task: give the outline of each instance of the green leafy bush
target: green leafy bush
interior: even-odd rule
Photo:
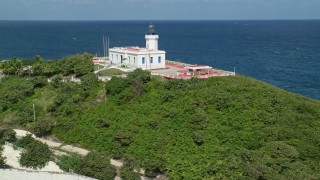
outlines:
[[[40,137],[51,134],[51,132],[53,128],[55,123],[54,119],[49,116],[50,117],[44,117],[37,121],[29,125],[33,133],[38,137]]]
[[[16,147],[24,148],[28,145],[34,143],[36,141],[32,136],[31,134],[27,134],[26,136],[22,137],[22,138],[17,140],[14,144]]]
[[[98,153],[94,152],[90,152],[87,156],[84,157],[81,164],[79,168],[76,172],[83,175],[95,178],[102,180],[107,180],[114,179],[114,178],[116,174],[115,168],[110,164],[110,159],[106,158],[106,157]]]
[[[59,65],[61,72],[65,74],[66,75],[75,74],[79,76],[81,76],[90,73],[94,71],[94,65],[91,58],[92,56],[86,53],[82,55],[75,55],[67,57],[59,61]]]
[[[137,69],[132,72],[128,74],[128,78],[131,80],[139,81],[143,83],[146,83],[150,81],[151,79],[151,73],[149,71],[145,71],[139,68]]]
[[[63,155],[58,157],[58,161],[57,163],[60,168],[61,169],[66,172],[79,172],[82,162],[82,157],[80,155],[76,154],[72,154],[70,155]]]
[[[13,106],[13,104],[17,103],[18,101],[22,101],[26,99],[28,97],[34,94],[34,86],[32,82],[26,79],[22,78],[15,77],[11,77],[6,79],[1,82],[0,91],[1,96],[0,97],[0,108],[1,106],[3,111]]]
[[[49,148],[47,144],[44,144],[38,141],[33,140],[32,142],[24,146],[25,151],[21,153],[21,156],[19,160],[20,165],[25,167],[29,167],[35,169],[42,168],[50,161],[52,153]]]
[[[40,88],[45,86],[48,82],[47,78],[42,76],[34,76],[31,80],[31,81],[34,85],[35,88]]]
[[[126,154],[125,156],[124,154],[124,164],[121,168],[121,170],[120,174],[122,179],[127,180],[136,180],[140,179],[140,175],[139,174],[140,168],[137,162],[134,157],[131,156]]]
[[[3,143],[4,144],[5,141],[11,142],[11,143],[15,141],[16,141],[16,134],[14,130],[13,129],[3,128],[0,127],[0,147]]]
[[[98,77],[93,73],[89,73],[85,75],[84,75],[80,78],[81,80],[81,87],[86,90],[88,90],[94,87],[98,84]]]
[[[128,86],[129,88],[129,83],[128,79],[118,77],[114,77],[109,81],[107,82],[106,87],[106,91],[107,95],[115,95],[119,94],[124,91]]]

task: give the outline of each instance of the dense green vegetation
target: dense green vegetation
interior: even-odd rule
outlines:
[[[10,126],[20,126],[31,130],[39,135],[53,135],[62,141],[79,145],[92,150],[98,151],[100,156],[122,159],[127,163],[120,173],[127,179],[134,179],[137,174],[130,174],[139,167],[145,168],[148,175],[165,174],[171,179],[320,179],[320,171],[320,102],[287,92],[262,82],[242,76],[230,77],[223,78],[219,77],[205,80],[192,79],[187,81],[181,80],[164,80],[158,77],[150,77],[150,73],[140,70],[130,73],[126,79],[113,77],[108,83],[98,82],[91,73],[93,69],[84,67],[86,73],[76,74],[80,71],[76,67],[72,57],[69,66],[53,73],[55,77],[52,83],[43,83],[41,77],[51,74],[45,73],[23,77],[11,77],[1,80],[0,115],[1,123]],[[98,167],[92,162],[99,162],[99,158],[89,157],[86,166],[91,167],[80,173],[92,176],[97,169],[102,169],[100,173],[108,172],[112,174],[108,167]],[[83,83],[62,82],[63,75],[75,74],[83,79]],[[76,171],[75,163],[79,161],[71,155],[69,165],[64,168]],[[33,121],[32,104],[35,104],[36,114],[36,121]],[[41,61],[45,66],[52,62]],[[107,175],[101,174],[94,177],[100,178]],[[63,60],[55,63],[59,64],[68,62]]]
[[[80,155],[73,153],[72,154],[59,156],[58,159],[58,163],[57,163],[62,170],[66,172],[74,172],[78,171],[79,168],[80,170],[80,166],[82,159],[82,157]]]
[[[61,169],[67,172],[72,172],[99,179],[103,180],[107,180],[114,179],[116,173],[115,167],[114,167],[109,163],[110,159],[99,153],[95,152],[90,152],[87,156],[83,157],[80,156],[76,154],[66,155],[65,155],[58,157],[59,161],[58,164]]]
[[[52,154],[47,144],[44,144],[32,138],[31,135],[27,135],[27,136],[20,139],[15,143],[16,146],[24,148],[24,150],[21,154],[21,156],[19,160],[21,166],[28,167],[36,169],[40,169],[46,166],[46,164],[50,161]]]
[[[11,129],[4,128],[0,127],[0,145],[3,145],[5,142],[6,141],[11,143],[16,141],[16,135],[15,131],[14,131]]]
[[[140,168],[135,158],[131,156],[127,155],[123,157],[124,163],[121,169],[120,175],[122,179],[129,180],[135,180],[140,179],[140,176],[138,172],[139,172]]]
[[[90,152],[87,156],[85,156],[80,164],[80,169],[77,171],[76,172],[83,175],[96,178],[102,180],[107,180],[114,179],[115,175],[116,175],[115,170],[115,169],[110,163],[110,159],[99,153],[94,152]]]

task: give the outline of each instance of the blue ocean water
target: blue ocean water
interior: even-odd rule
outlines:
[[[311,20],[307,21],[0,21],[0,58],[8,59],[14,56],[24,58],[31,58],[38,54],[47,59],[58,59],[67,55],[85,52],[102,54],[102,36],[110,36],[110,46],[145,46],[144,36],[147,26],[151,23],[155,24],[160,37],[159,48],[167,51],[167,59],[196,64],[205,64],[215,67],[233,71],[235,66],[237,72],[269,83],[292,92],[316,99],[320,99],[320,20]]]

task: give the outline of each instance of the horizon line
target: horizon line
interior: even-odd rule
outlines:
[[[0,19],[0,21],[305,21],[320,20],[320,17],[319,19],[317,18],[311,19],[313,18],[307,19],[308,18],[304,19],[169,19],[171,20],[167,19],[135,19],[137,20],[129,19],[118,19],[120,20],[112,19],[108,20],[98,19],[85,20],[75,19],[64,19],[66,20],[58,19],[10,19]]]

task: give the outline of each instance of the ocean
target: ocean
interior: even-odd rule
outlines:
[[[46,59],[59,59],[68,55],[86,52],[94,54],[103,54],[102,36],[110,36],[110,47],[129,46],[145,46],[144,36],[150,23],[156,25],[159,36],[159,49],[167,51],[167,59],[196,64],[204,64],[231,71],[235,68],[237,73],[255,78],[292,92],[315,99],[320,99],[320,20],[293,20],[289,21],[281,20],[277,21],[0,21],[0,59],[15,57],[30,59],[36,55],[40,55]]]

